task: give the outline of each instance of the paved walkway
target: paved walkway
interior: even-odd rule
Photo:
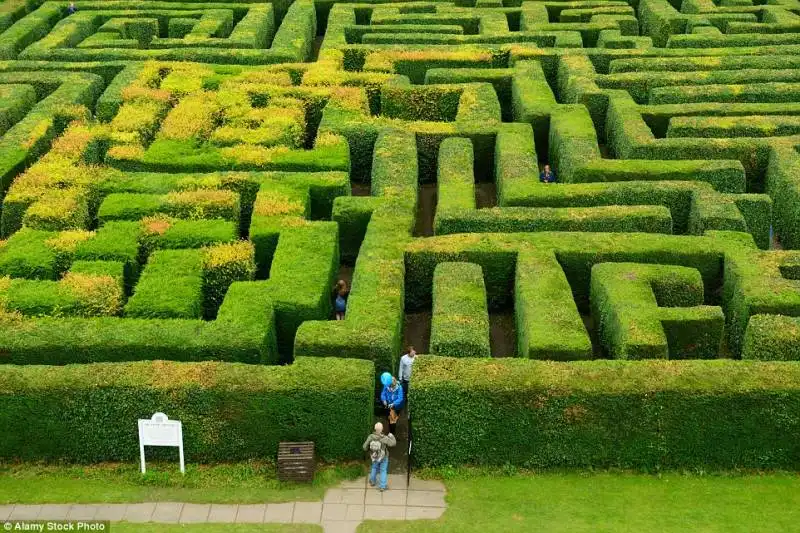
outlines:
[[[326,533],[354,533],[362,520],[407,520],[440,518],[445,509],[445,488],[439,481],[420,480],[412,477],[407,487],[405,475],[389,475],[389,490],[382,493],[376,489],[368,486],[366,478],[346,482],[327,491],[322,502],[300,502],[240,505],[157,502],[128,504],[0,505],[0,522],[8,520],[95,520],[172,523],[292,523],[321,524]]]

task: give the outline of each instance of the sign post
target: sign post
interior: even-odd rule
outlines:
[[[182,430],[182,422],[175,420],[169,420],[167,416],[163,413],[157,412],[149,419],[139,419],[138,424],[141,466],[141,471],[143,475],[146,471],[145,462],[145,446],[157,446],[178,447],[179,451],[180,469],[181,473],[185,473],[183,441]]]

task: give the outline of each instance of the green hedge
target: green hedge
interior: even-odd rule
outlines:
[[[800,44],[800,37],[796,33],[776,34],[767,34],[750,33],[746,34],[714,35],[695,34],[685,35],[672,35],[667,43],[668,48],[728,48],[749,46],[758,47],[763,47],[773,45],[795,45]]]
[[[15,124],[24,117],[36,102],[36,92],[32,87],[25,85],[8,85],[4,86],[0,86],[0,134],[3,134]]]
[[[66,127],[73,120],[83,120],[89,116],[89,112],[102,90],[104,81],[100,76],[83,72],[47,71],[44,67],[42,72],[34,72],[23,69],[18,72],[0,71],[0,84],[22,84],[32,86],[36,92],[37,102],[21,120],[8,129],[0,140],[0,190],[6,191],[15,177],[50,148],[52,142]],[[13,220],[6,219],[5,199],[2,220],[2,234],[6,237],[19,228],[22,213],[16,211],[17,218]],[[84,155],[75,153],[73,158],[77,159]]]
[[[0,300],[4,309],[21,313],[26,316],[113,316],[119,314],[124,301],[124,266],[122,262],[104,261],[76,261],[64,278],[57,282],[46,280],[9,279],[8,286],[0,287]]]
[[[723,303],[727,319],[726,327],[729,338],[729,346],[733,353],[745,355],[743,349],[751,317],[759,315],[784,315],[791,317],[800,315],[800,292],[798,286],[797,252],[787,251],[777,251],[754,253],[746,247],[732,246],[726,250],[723,295]],[[792,336],[792,327],[783,332],[774,331],[770,334],[766,329],[771,319],[761,318],[756,323],[754,331],[750,333],[748,357],[761,359],[770,358],[770,345],[782,346],[785,342],[783,335]],[[753,341],[759,338],[764,340],[763,349],[754,349]],[[783,349],[774,352],[775,358],[779,359],[784,358]],[[792,322],[784,322],[788,326]]]
[[[750,317],[745,336],[741,355],[742,359],[795,361],[800,360],[800,318],[780,315],[755,315]]]
[[[765,179],[767,191],[773,200],[774,204],[774,227],[784,247],[794,249],[800,248],[800,212],[797,208],[800,197],[800,182],[798,178],[800,174],[800,159],[794,147],[786,147],[778,146],[771,151]]]
[[[326,357],[332,356],[353,357],[373,360],[378,371],[393,371],[401,348],[404,307],[403,281],[404,277],[403,252],[414,225],[419,174],[416,142],[412,132],[393,129],[382,132],[375,143],[372,170],[372,198],[338,198],[334,205],[333,218],[347,236],[364,236],[360,244],[344,321],[327,321],[305,322],[298,329],[294,347],[295,356],[309,356]],[[349,248],[356,248],[354,242]]]
[[[41,7],[24,17],[0,35],[0,59],[15,59],[18,53],[30,44],[46,36],[50,30],[51,26],[56,23],[62,15],[62,7],[52,3]]]
[[[57,263],[55,250],[46,242],[57,235],[53,232],[34,230],[25,228],[17,232],[9,238],[4,247],[0,248],[0,275],[16,278],[51,280],[56,280],[61,272]]]
[[[116,193],[106,196],[100,206],[97,216],[100,222],[104,222],[112,220],[136,220],[161,213],[180,218],[218,218],[240,222],[240,203],[239,196],[232,191],[199,189],[201,190],[172,192],[165,195],[126,193]]]
[[[64,367],[0,365],[0,423],[7,431],[0,443],[0,457],[8,460],[61,461],[88,463],[107,461],[135,462],[138,458],[137,419],[151,417],[154,412],[162,412],[182,422],[186,462],[207,463],[254,459],[275,459],[279,441],[314,441],[317,456],[327,460],[355,459],[362,456],[361,444],[372,423],[373,365],[365,361],[333,359],[319,360],[299,359],[294,365],[273,367],[210,362],[206,363],[143,362],[82,365]]]
[[[590,274],[593,264],[611,261],[621,261],[688,266],[700,270],[705,287],[718,287],[722,280],[722,243],[710,238],[633,233],[622,238],[617,234],[605,233],[544,232],[531,234],[497,234],[489,236],[478,234],[461,234],[419,239],[407,245],[405,258],[406,270],[405,284],[407,309],[422,309],[430,306],[433,274],[436,265],[442,262],[463,261],[482,265],[490,310],[511,305],[517,259],[520,251],[529,246],[542,252],[555,252],[558,263],[568,279],[576,300],[581,305],[589,301]]]
[[[135,7],[137,14],[144,18],[117,23],[113,19],[129,16],[130,12],[102,2],[82,2],[78,13],[64,18],[66,7],[48,3],[19,20],[0,37],[0,56],[9,59],[17,58],[72,62],[156,59],[170,61],[191,61],[207,63],[251,65],[305,61],[310,58],[316,27],[315,9],[312,2],[303,1],[285,5],[235,3],[230,11],[220,10],[223,4],[208,2],[139,2]],[[193,17],[192,26],[168,26],[172,20],[186,20]],[[170,29],[170,38],[158,37],[157,26]],[[283,19],[280,28],[275,32],[275,19]],[[121,38],[112,38],[112,32],[118,32]],[[185,38],[176,38],[179,33],[185,33]],[[234,19],[239,21],[233,26]]]
[[[287,228],[282,231],[270,270],[271,298],[275,305],[278,345],[284,362],[291,361],[298,327],[306,321],[325,320],[330,317],[332,310],[331,293],[338,270],[338,237],[336,223],[320,221],[295,228]]]
[[[712,86],[761,83],[770,82],[797,82],[800,78],[797,72],[792,69],[771,68],[763,62],[750,68],[731,70],[705,70],[705,66],[699,67],[697,71],[691,72],[659,72],[653,71],[616,73],[598,76],[597,81],[599,87],[605,89],[622,89],[628,91],[637,103],[646,103],[649,91],[658,87],[679,86]],[[757,66],[764,70],[753,68]]]
[[[433,303],[431,327],[430,348],[431,353],[446,356],[487,357],[491,356],[488,308],[481,266],[467,263],[442,263],[435,268],[433,283]]]
[[[513,123],[506,125],[498,131],[495,144],[494,161],[494,175],[497,192],[498,206],[508,206],[517,205],[516,200],[534,189],[534,185],[538,178],[538,169],[537,156],[530,125]]]
[[[650,91],[649,104],[670,104],[704,102],[742,103],[748,102],[771,103],[789,102],[796,101],[800,92],[800,83],[766,82],[762,83],[728,84],[670,87],[663,87],[655,88]]]
[[[4,31],[16,21],[27,13],[31,9],[38,6],[40,2],[37,0],[6,0],[0,7],[0,32]]]
[[[600,361],[564,363],[499,359],[449,358],[422,355],[415,364],[409,402],[414,414],[414,457],[418,465],[509,464],[531,468],[552,467],[623,467],[652,471],[664,468],[736,469],[796,468],[800,467],[800,364],[729,361]]]
[[[97,261],[118,261],[124,263],[124,275],[126,290],[129,295],[139,275],[139,239],[142,229],[139,222],[129,221],[116,221],[107,223],[98,229],[92,238],[78,243],[75,249],[74,258],[78,260]]]
[[[436,218],[436,234],[467,233],[499,233],[553,231],[594,232],[618,232],[673,233],[672,216],[666,207],[637,205],[628,207],[623,206],[573,207],[564,209],[517,207],[489,208],[444,214]]]
[[[202,314],[202,254],[200,250],[190,249],[186,250],[156,250],[150,256],[132,296],[125,307],[125,317],[140,318],[200,318]]]
[[[236,282],[230,286],[215,321],[204,321],[196,319],[150,319],[105,317],[93,318],[49,317],[16,319],[5,315],[0,322],[0,361],[18,365],[33,364],[59,365],[77,363],[132,361],[159,359],[182,361],[200,361],[207,360],[273,364],[278,362],[275,323],[275,314],[271,300],[272,288],[268,281]]]
[[[571,360],[590,359],[593,353],[592,343],[577,307],[568,279],[553,253],[536,253],[524,252],[519,254],[514,282],[514,299],[517,339],[517,352],[521,357],[535,359]]]
[[[716,358],[720,350],[725,319],[721,307],[703,306],[704,288],[702,278],[696,269],[676,266],[650,265],[631,263],[602,263],[592,267],[591,292],[592,317],[597,321],[600,340],[612,358],[621,359],[668,358],[672,359],[703,358]]]
[[[760,189],[759,178],[766,171],[771,150],[774,143],[770,138],[711,138],[700,141],[693,138],[676,138],[656,139],[651,129],[643,119],[638,106],[626,91],[607,91],[614,96],[609,98],[606,128],[608,145],[616,157],[622,159],[648,159],[652,160],[673,159],[701,160],[710,159],[739,160],[748,176],[748,190]],[[715,101],[718,95],[726,102],[759,100],[758,91],[767,91],[771,101],[779,101],[787,95],[781,90],[799,84],[755,84],[751,86],[704,86],[666,87],[654,88],[651,92],[651,102],[690,104],[697,101]],[[770,92],[769,85],[775,85],[774,91]]]
[[[238,240],[238,223],[219,219],[206,219],[190,220],[172,219],[168,217],[159,217],[151,219],[146,219],[142,221],[139,239],[141,252],[146,257],[151,250],[170,249],[198,248],[223,243],[229,243]]]
[[[763,116],[753,115],[745,117],[675,117],[671,119],[666,135],[672,137],[766,137],[795,135],[800,133],[800,117],[788,116]]]

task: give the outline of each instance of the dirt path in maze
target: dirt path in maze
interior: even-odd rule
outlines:
[[[416,237],[426,237],[433,236],[434,232],[434,220],[438,196],[436,183],[419,184],[416,223],[413,235]]]

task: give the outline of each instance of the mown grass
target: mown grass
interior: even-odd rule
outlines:
[[[258,503],[300,500],[321,500],[326,489],[346,479],[352,479],[364,473],[361,464],[350,464],[318,467],[313,484],[282,483],[277,480],[274,464],[261,462],[246,462],[211,466],[187,464],[185,476],[180,473],[176,463],[148,463],[145,476],[140,473],[137,464],[102,464],[91,466],[49,466],[26,463],[0,463],[0,504],[73,503],[124,503],[150,501],[170,501],[200,503]]]
[[[460,471],[446,477],[448,507],[443,517],[435,521],[384,522],[370,521],[359,526],[358,533],[376,533],[390,530],[394,533],[484,533],[489,532],[518,533],[637,533],[642,532],[675,533],[697,532],[708,533],[778,533],[798,531],[800,520],[800,475],[788,473],[753,475],[695,475],[675,473],[652,475],[624,473],[556,473],[501,476],[472,471]]]

